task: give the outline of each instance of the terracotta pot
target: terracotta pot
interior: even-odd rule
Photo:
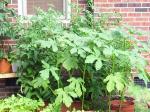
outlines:
[[[6,58],[4,58],[0,60],[0,73],[3,73],[1,74],[6,73],[11,73],[12,71],[12,66],[11,65]]]
[[[123,112],[134,112],[134,104],[133,100],[128,100],[124,101],[118,100],[112,100],[111,103],[111,108],[112,112],[119,112],[120,107],[121,104],[121,110],[120,111]]]

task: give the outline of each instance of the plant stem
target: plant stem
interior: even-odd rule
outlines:
[[[115,59],[115,54],[113,52],[112,59],[112,71],[113,75],[115,71],[115,61],[114,63]],[[111,112],[111,92],[109,95],[109,112]]]
[[[121,101],[119,107],[119,112],[121,112],[122,105],[123,101],[124,89],[121,93]]]
[[[70,78],[72,77],[71,72],[72,71],[68,71],[69,75],[69,79]]]
[[[56,96],[56,95],[54,91],[51,87],[49,87],[52,93]]]
[[[83,75],[83,81],[85,81],[85,77],[86,65],[84,66]],[[84,95],[85,95],[83,91],[82,100],[82,111],[84,107]],[[83,85],[84,87],[84,84]]]
[[[112,60],[112,73],[116,72],[115,71],[115,61],[114,63],[115,59],[115,55],[113,53]]]
[[[59,80],[57,82],[58,88],[59,90],[60,86]]]
[[[108,100],[109,104],[109,110],[107,111],[111,112],[111,93],[110,93],[108,98],[109,102]]]
[[[119,112],[121,112],[122,105],[123,101],[124,89],[121,93],[121,101],[119,105]],[[124,37],[123,43],[124,47],[123,45],[124,48],[123,49],[125,52],[126,42]],[[124,69],[123,72],[124,70],[124,74],[126,69],[125,70],[125,65],[123,69]]]

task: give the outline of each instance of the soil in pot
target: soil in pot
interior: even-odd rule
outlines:
[[[12,66],[11,65],[6,58],[4,58],[0,60],[0,73],[4,74],[5,73],[11,73],[12,71]]]
[[[134,112],[134,104],[133,100],[128,100],[124,101],[118,100],[112,100],[111,103],[111,108],[112,112],[119,112],[119,108],[120,110],[120,112]],[[121,105],[121,106],[120,107],[120,105]]]

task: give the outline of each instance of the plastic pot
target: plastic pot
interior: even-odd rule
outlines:
[[[12,63],[12,72],[15,72],[13,73],[17,72],[18,64],[16,63]]]
[[[4,74],[5,73],[11,73],[12,71],[12,66],[8,61],[6,58],[4,58],[0,60],[0,73]]]
[[[111,108],[112,112],[119,112],[119,108],[120,110],[120,112],[134,112],[134,104],[133,100],[128,100],[124,101],[118,100],[112,100],[111,103]],[[121,104],[121,109],[120,107]]]

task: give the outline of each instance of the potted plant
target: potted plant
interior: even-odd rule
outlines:
[[[148,75],[146,70],[145,69],[147,65],[147,61],[141,56],[139,52],[148,51],[149,47],[143,43],[138,41],[139,40],[134,39],[134,36],[133,35],[137,34],[135,31],[134,33],[132,28],[132,33],[131,32],[130,33],[131,29],[129,28],[127,33],[123,32],[119,30],[115,30],[113,33],[113,37],[117,39],[118,38],[120,39],[112,45],[112,50],[110,59],[111,63],[111,71],[104,81],[105,83],[106,81],[107,85],[106,87],[110,95],[109,102],[109,111],[111,110],[117,112],[115,111],[126,112],[134,112],[134,103],[133,98],[129,98],[125,97],[125,93],[127,86],[131,80],[132,74],[131,72],[132,68],[136,69],[138,74],[141,75],[145,82],[149,81]],[[111,100],[111,96],[115,93],[114,92],[118,94],[120,96],[119,99],[115,99]],[[138,43],[142,44],[142,48],[139,48],[137,44]],[[136,41],[135,43],[130,43],[130,39]],[[133,37],[133,38],[129,38],[127,37],[132,37],[128,35],[132,35]],[[123,43],[122,46],[121,45],[120,47],[121,43]],[[143,47],[146,46],[148,47]],[[117,44],[119,45],[116,45]],[[107,52],[106,53],[107,55]]]
[[[12,71],[12,66],[9,62],[7,58],[7,56],[2,55],[2,59],[0,61],[0,73],[4,74],[7,73],[11,73]],[[4,54],[5,51],[4,50],[0,53]]]
[[[5,40],[9,39],[9,37],[13,38],[14,37],[13,24],[12,24],[10,20],[9,22],[9,18],[14,16],[14,11],[12,9],[8,8],[7,7],[8,1],[6,0],[2,0],[0,3],[0,15],[1,13],[0,19],[1,23],[0,21],[1,32],[0,30],[1,46],[1,51],[3,55],[0,56],[2,56],[0,62],[0,73],[8,73],[12,72],[11,64],[8,62],[7,55],[6,55],[9,50],[9,45],[5,44]]]

